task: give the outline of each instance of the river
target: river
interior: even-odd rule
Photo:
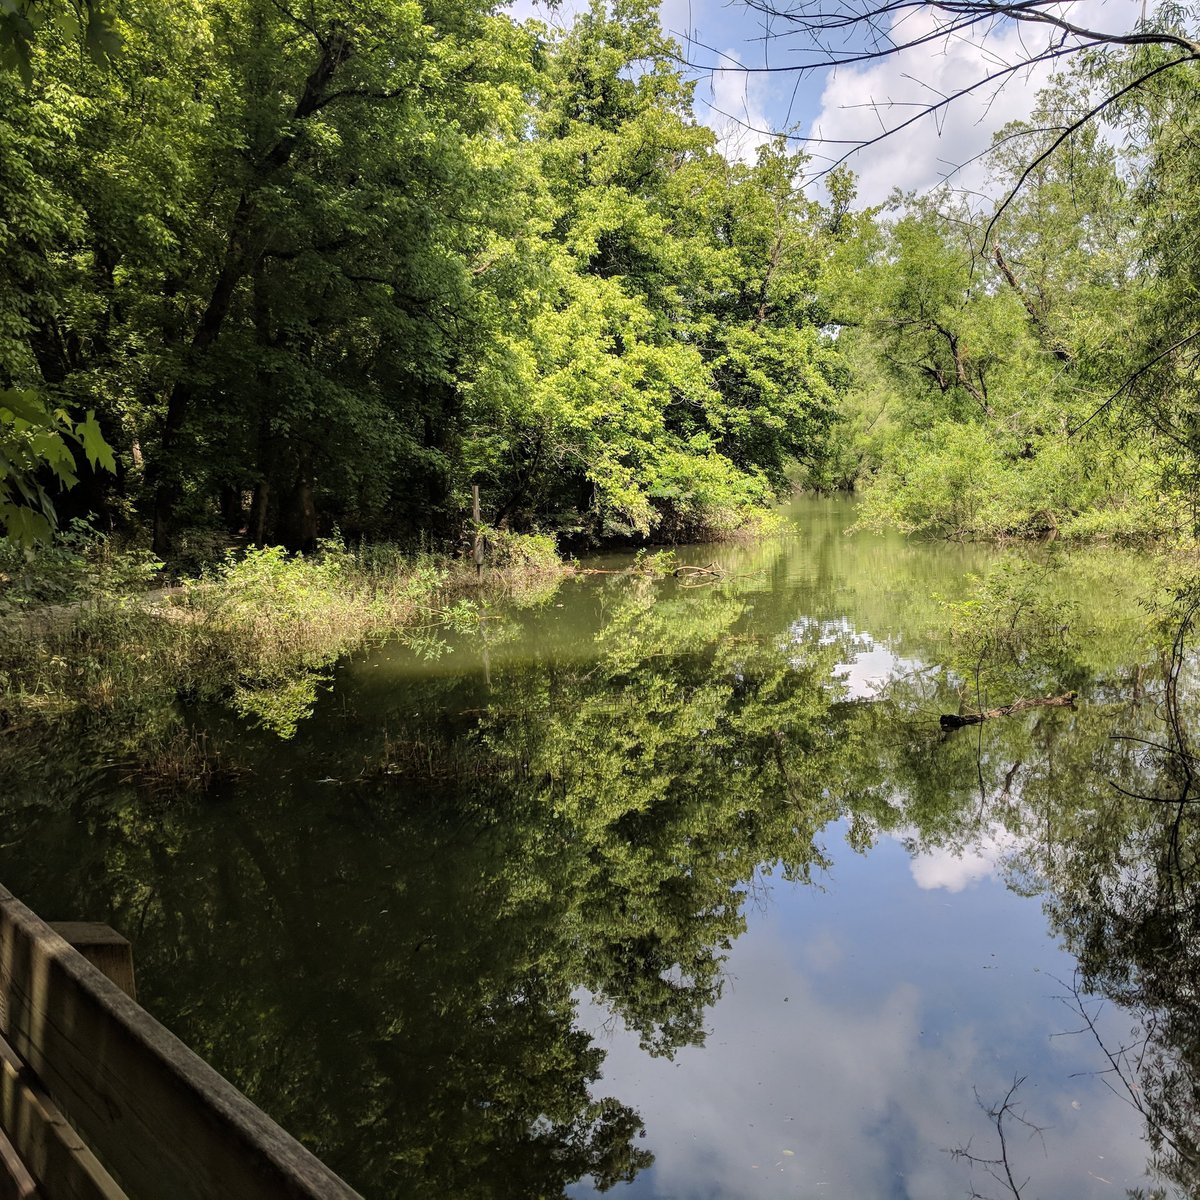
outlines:
[[[632,556],[597,558],[547,596],[492,605],[479,629],[432,661],[392,644],[340,665],[312,715],[287,742],[211,706],[187,716],[222,764],[206,794],[146,788],[125,780],[116,735],[52,746],[6,790],[0,880],[47,919],[106,920],[134,942],[141,1002],[369,1198],[618,1197],[1012,1197],[1064,1200],[1196,1192],[1196,1002],[1189,815],[1120,793],[1164,788],[1162,762],[1113,734],[1161,738],[1162,660],[1143,635],[1150,562],[1125,551],[1028,552],[1063,594],[1061,631],[1016,668],[1035,695],[1075,690],[1080,700],[944,734],[938,721],[972,680],[947,668],[947,612],[977,577],[1022,555],[855,532],[848,501],[798,500],[782,533],[752,544],[687,548],[680,560],[721,573],[680,578],[623,573]]]

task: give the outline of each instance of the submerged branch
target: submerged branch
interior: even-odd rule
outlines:
[[[1036,708],[1053,707],[1075,707],[1077,693],[1069,692],[1061,695],[1034,699],[1022,699],[1005,706],[963,714],[941,714],[940,723],[942,729],[949,730],[979,724],[988,719],[1010,715]]]

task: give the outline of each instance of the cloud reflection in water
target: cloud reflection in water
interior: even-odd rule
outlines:
[[[998,1104],[1016,1076],[1025,1075],[1017,1106],[1043,1133],[1012,1124],[1006,1132],[1023,1200],[1120,1197],[1143,1181],[1147,1153],[1138,1116],[1104,1088],[1097,1049],[1082,1036],[1059,1036],[1074,1026],[1056,978],[1070,979],[1074,962],[1048,941],[1038,902],[1013,895],[989,877],[1002,847],[979,846],[961,857],[957,875],[935,854],[910,861],[900,845],[887,840],[863,859],[843,850],[825,890],[778,882],[729,957],[726,993],[709,1016],[707,1046],[681,1050],[674,1061],[646,1057],[632,1036],[591,1000],[581,1003],[580,1021],[607,1051],[602,1087],[642,1112],[656,1163],[621,1193],[679,1198],[934,1197],[1011,1194],[948,1152],[964,1145],[983,1159],[996,1156],[996,1130],[978,1101]],[[1122,1030],[1128,1022],[1110,1008],[1107,1021]]]

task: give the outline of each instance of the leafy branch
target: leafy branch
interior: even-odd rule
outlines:
[[[0,71],[16,71],[27,89],[33,82],[33,52],[39,33],[48,26],[54,26],[67,38],[81,40],[83,48],[94,63],[102,66],[118,53],[122,46],[122,38],[115,25],[115,15],[102,0],[0,0]]]
[[[65,489],[77,484],[74,448],[80,449],[93,469],[116,470],[112,450],[107,444],[91,409],[81,421],[73,421],[63,409],[52,409],[36,390],[0,390],[0,529],[7,538],[26,546],[50,537],[56,524],[56,512],[44,480],[52,480]]]

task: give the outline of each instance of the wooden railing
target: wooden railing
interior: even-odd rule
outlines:
[[[133,997],[6,890],[0,887],[0,1200],[362,1200],[356,1193],[136,1003]],[[124,984],[120,941],[93,936],[84,950]],[[60,926],[62,931],[88,942],[86,927]]]

